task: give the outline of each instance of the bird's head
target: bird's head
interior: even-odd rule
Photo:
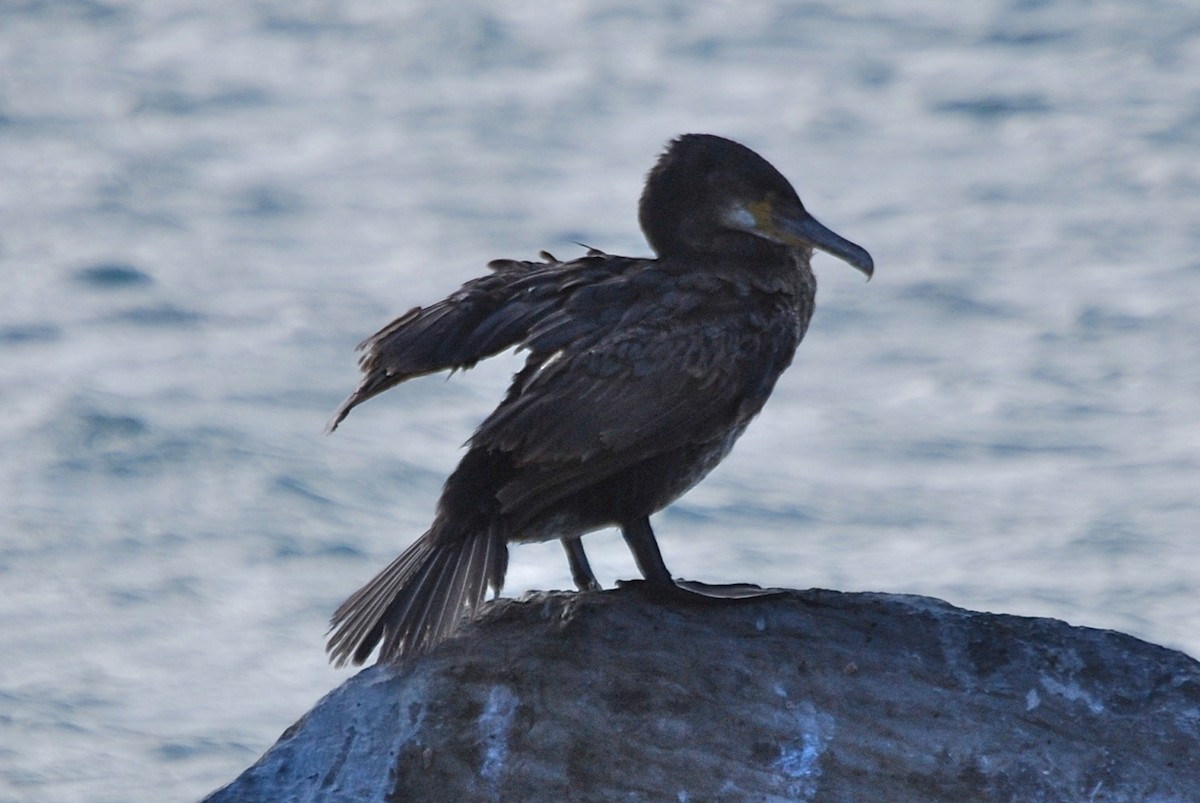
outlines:
[[[748,256],[777,250],[779,246],[791,249],[819,249],[839,258],[871,277],[874,263],[867,251],[823,226],[807,212],[795,190],[783,175],[755,152],[733,141],[712,135],[686,134],[672,141],[648,176],[639,209],[640,222],[648,240],[658,255],[663,257],[693,253],[731,253]]]

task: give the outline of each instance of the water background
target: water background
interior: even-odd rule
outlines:
[[[861,2],[425,2],[0,0],[0,702],[0,801],[191,801],[234,777],[348,672],[330,669],[321,649],[328,613],[427,526],[438,490],[474,425],[496,404],[518,360],[500,357],[466,374],[417,380],[359,408],[333,437],[321,434],[329,413],[358,380],[353,345],[405,308],[439,299],[495,257],[576,256],[576,240],[617,253],[646,254],[634,211],[643,176],[668,138],[691,130],[744,140],[790,177],[817,218],[872,251],[879,270],[869,285],[843,263],[818,255],[819,309],[797,361],[731,457],[706,482],[655,520],[669,566],[687,578],[935,595],[962,606],[1117,629],[1200,656],[1200,6],[1190,2],[1035,2],[1028,0]],[[513,550],[507,592],[571,586],[560,547],[553,543]],[[636,573],[616,533],[596,533],[585,541],[602,582]]]

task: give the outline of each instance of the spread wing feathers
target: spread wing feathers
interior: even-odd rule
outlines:
[[[507,549],[504,536],[490,527],[461,536],[446,532],[439,522],[340,606],[332,617],[327,650],[337,667],[349,661],[361,665],[381,643],[379,661],[393,664],[421,653],[449,636],[462,618],[472,613],[483,601],[488,587],[499,593],[507,567]]]
[[[430,306],[413,308],[357,346],[364,354],[359,363],[364,375],[358,388],[341,404],[327,428],[332,432],[355,406],[408,379],[438,371],[470,368],[482,359],[522,343],[539,320],[559,310],[577,294],[645,264],[645,260],[607,256],[591,250],[588,256],[569,262],[560,262],[543,252],[544,263],[500,259],[489,264],[492,273],[468,282],[446,299]]]
[[[744,426],[761,409],[777,377],[791,360],[801,332],[785,320],[761,327],[708,325],[703,309],[695,313],[699,319],[683,326],[673,313],[656,305],[639,325],[618,327],[584,345],[577,343],[531,363],[518,375],[504,403],[480,427],[471,440],[472,447],[508,452],[517,471],[497,495],[505,512],[522,511],[522,520],[587,486],[593,485],[635,464],[678,449],[715,443]]]

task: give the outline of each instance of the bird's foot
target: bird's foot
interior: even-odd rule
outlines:
[[[719,600],[738,600],[780,596],[788,593],[785,589],[771,588],[764,588],[756,584],[749,583],[709,584],[698,581],[678,580],[676,586],[685,589],[691,593]]]
[[[657,602],[669,603],[673,602],[694,605],[718,605],[730,602],[751,601],[786,594],[784,589],[765,589],[758,585],[746,583],[724,584],[709,584],[696,581],[679,580],[663,583],[644,580],[617,581],[618,587],[633,589],[649,597]]]

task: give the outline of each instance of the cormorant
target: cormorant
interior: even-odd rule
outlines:
[[[599,589],[580,543],[581,535],[608,526],[619,526],[649,587],[674,594],[679,590],[660,554],[648,517],[682,495],[717,465],[762,407],[802,339],[813,311],[816,282],[809,263],[814,247],[837,256],[871,277],[874,262],[865,250],[827,229],[808,214],[792,186],[771,164],[741,144],[714,135],[686,134],[672,141],[648,175],[638,210],[641,227],[657,258],[620,257],[593,250],[573,262],[493,260],[489,274],[468,282],[442,302],[408,311],[361,344],[363,379],[330,421],[334,430],[354,406],[410,378],[447,369],[463,369],[512,346],[529,353],[501,403],[470,437],[467,453],[446,482],[430,529],[338,608],[332,618],[328,650],[335,664],[363,663],[379,644],[379,662],[396,663],[428,650],[481,605],[488,587],[500,592],[506,572],[508,543],[562,539],[578,588]]]

